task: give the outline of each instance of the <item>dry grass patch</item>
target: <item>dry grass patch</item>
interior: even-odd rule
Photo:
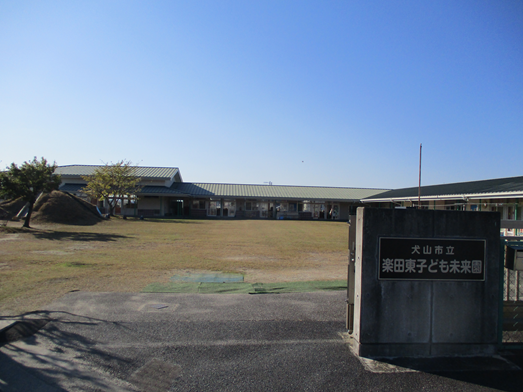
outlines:
[[[186,272],[213,271],[244,273],[245,281],[266,283],[284,281],[327,280],[345,279],[346,275],[347,253],[347,224],[343,222],[224,220],[131,220],[112,219],[92,226],[47,225],[36,226],[32,229],[17,229],[11,221],[8,227],[0,229],[0,314],[10,314],[37,309],[71,290],[94,291],[139,291],[152,282],[168,282],[173,275]]]

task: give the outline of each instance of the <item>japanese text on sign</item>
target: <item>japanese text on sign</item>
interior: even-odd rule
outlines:
[[[484,280],[485,262],[485,240],[452,239],[423,239],[401,238],[380,238],[378,279],[409,280]]]

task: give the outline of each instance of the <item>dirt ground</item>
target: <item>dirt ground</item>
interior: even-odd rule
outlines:
[[[39,309],[70,291],[115,292],[139,292],[152,283],[168,283],[171,277],[191,273],[230,272],[243,274],[245,282],[258,283],[347,279],[347,224],[343,222],[211,221],[182,220],[150,221],[112,219],[92,226],[81,226],[33,223],[31,229],[22,228],[22,222],[11,222],[0,231],[0,315],[11,315]]]

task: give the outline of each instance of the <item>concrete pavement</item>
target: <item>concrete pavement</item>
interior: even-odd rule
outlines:
[[[152,294],[75,292],[68,294],[38,314],[48,321],[33,335],[22,340],[6,343],[0,349],[0,390],[5,391],[218,391],[286,391],[290,390],[335,391],[357,390],[362,391],[439,391],[443,390],[476,391],[498,390],[522,391],[523,373],[518,366],[521,356],[487,358],[393,361],[360,360],[350,352],[350,337],[344,333],[345,305],[345,291],[263,295],[229,294]]]

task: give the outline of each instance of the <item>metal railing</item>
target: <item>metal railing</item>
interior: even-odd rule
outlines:
[[[503,266],[503,271],[502,276],[503,278],[501,296],[502,314],[500,311],[500,344],[508,347],[513,346],[519,348],[523,347],[523,271],[520,271],[508,269]],[[506,247],[512,245],[523,245],[523,237],[502,237],[501,244],[501,253],[503,262],[505,258]]]

